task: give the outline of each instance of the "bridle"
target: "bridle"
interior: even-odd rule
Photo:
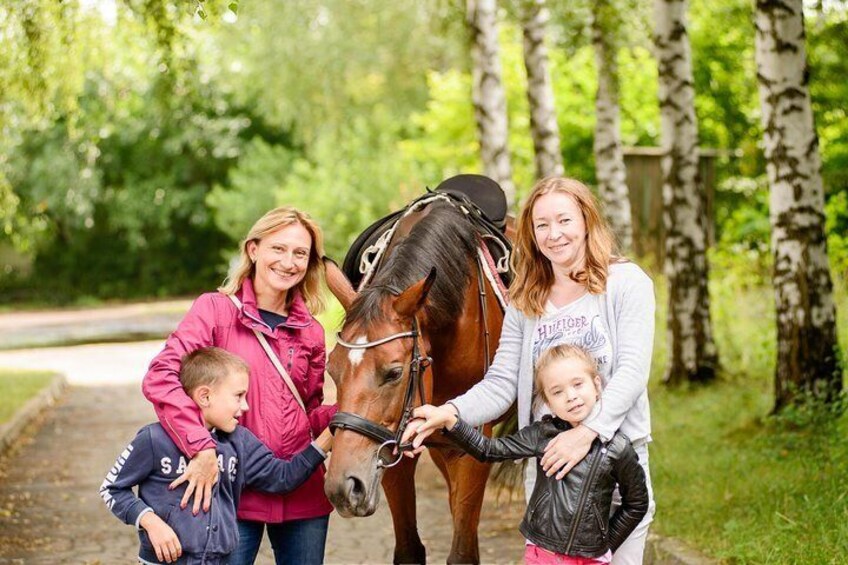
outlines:
[[[356,414],[348,412],[337,412],[330,421],[329,426],[333,434],[338,429],[354,431],[380,444],[377,451],[377,468],[389,468],[398,464],[403,457],[403,452],[412,449],[411,443],[401,444],[401,439],[408,424],[412,417],[414,397],[417,388],[423,405],[425,397],[422,371],[429,367],[432,361],[430,357],[422,354],[419,345],[419,326],[417,318],[413,316],[411,330],[394,334],[365,343],[350,343],[341,338],[341,334],[337,333],[337,344],[352,350],[362,350],[379,346],[397,339],[412,338],[413,345],[409,367],[409,376],[397,430],[393,432],[388,428]]]

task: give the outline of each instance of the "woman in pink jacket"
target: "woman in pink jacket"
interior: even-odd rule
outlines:
[[[205,427],[198,408],[182,389],[178,377],[181,359],[185,354],[205,346],[215,345],[243,357],[251,367],[247,400],[251,409],[241,417],[241,424],[248,428],[278,456],[288,458],[305,448],[327,425],[337,407],[322,404],[325,363],[324,329],[312,315],[322,310],[321,289],[323,245],[320,229],[310,217],[294,208],[283,207],[272,210],[256,222],[241,245],[239,263],[218,292],[200,295],[150,366],[143,382],[143,393],[151,401],[164,428],[190,461],[183,477],[188,486],[182,502],[185,506],[194,494],[194,512],[210,510],[211,491],[219,473],[214,440]],[[240,543],[232,558],[232,564],[253,563],[266,528],[278,563],[322,563],[331,505],[323,493],[324,469],[320,468],[300,487],[287,495],[274,495],[244,490],[238,509]],[[301,397],[303,407],[278,372],[255,332],[263,334]]]

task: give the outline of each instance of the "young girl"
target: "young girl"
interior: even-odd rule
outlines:
[[[552,413],[507,437],[498,439],[487,438],[446,408],[428,405],[415,409],[415,416],[429,421],[444,419],[448,435],[473,456],[482,461],[514,460],[533,456],[537,458],[537,480],[519,531],[529,540],[524,561],[529,564],[554,563],[576,565],[610,563],[612,554],[631,533],[647,513],[649,500],[644,472],[627,437],[618,432],[606,444],[596,438],[587,456],[560,480],[545,475],[540,461],[548,442],[564,430],[576,427],[599,408],[601,381],[594,359],[584,350],[576,346],[562,344],[548,349],[541,354],[535,366],[535,402],[546,404]],[[621,505],[610,518],[613,492],[617,483],[622,500]],[[413,443],[417,448],[424,437],[418,436]],[[417,427],[427,422],[418,421],[410,425]]]

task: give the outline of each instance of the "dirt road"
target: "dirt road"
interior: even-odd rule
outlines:
[[[46,414],[42,428],[22,441],[0,463],[0,563],[131,563],[137,549],[135,532],[111,516],[98,496],[98,488],[115,458],[141,426],[155,419],[152,408],[140,392],[140,380],[150,359],[161,349],[162,341],[105,344],[0,352],[0,366],[59,370],[68,376],[69,388],[63,400]],[[388,509],[383,501],[374,517],[348,520],[332,515],[326,557],[327,563],[383,563],[392,561],[393,535]],[[446,488],[435,466],[426,458],[419,466],[418,512],[420,532],[432,563],[444,562],[449,550],[451,531]],[[498,505],[491,495],[484,508],[480,531],[482,560],[488,563],[520,562],[523,553],[523,540],[516,528],[524,508],[522,502]],[[267,542],[258,563],[273,563]],[[325,390],[330,403],[335,397],[334,386],[329,382]]]

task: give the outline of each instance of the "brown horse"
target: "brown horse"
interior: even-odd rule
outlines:
[[[392,516],[396,540],[394,559],[395,563],[425,563],[426,553],[417,531],[414,477],[417,459],[393,456],[391,449],[379,449],[385,439],[392,448],[411,406],[425,403],[440,404],[460,394],[481,379],[496,350],[504,315],[488,279],[481,274],[477,251],[480,241],[473,225],[454,204],[438,200],[401,218],[370,283],[356,294],[338,269],[328,264],[328,283],[345,308],[346,316],[337,345],[329,356],[328,371],[337,385],[339,411],[353,417],[350,426],[337,425],[332,456],[326,478],[325,492],[342,516],[370,516],[378,506],[380,481],[386,494]],[[429,444],[431,457],[447,480],[454,531],[448,563],[479,563],[477,530],[489,466],[466,456],[437,437]],[[383,429],[367,437],[356,423]],[[430,356],[432,363],[415,363]]]

